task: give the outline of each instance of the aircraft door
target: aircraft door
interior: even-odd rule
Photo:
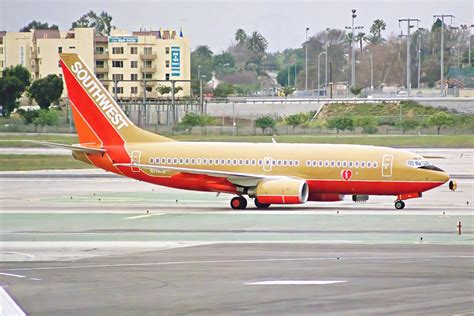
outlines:
[[[392,176],[393,160],[393,155],[385,155],[383,156],[382,165],[382,176],[385,177],[390,177]]]
[[[140,164],[141,152],[142,151],[132,151],[131,156],[131,162],[134,163]],[[131,168],[132,172],[138,173],[140,170],[141,169],[137,167],[133,167]]]
[[[270,172],[272,169],[272,162],[274,160],[270,157],[265,157],[263,160],[263,170],[267,172]]]

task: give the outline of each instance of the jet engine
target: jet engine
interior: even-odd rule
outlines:
[[[273,180],[268,180],[258,183],[257,186],[249,190],[248,193],[250,197],[256,197],[260,203],[265,204],[301,204],[307,202],[309,193],[308,185],[304,180],[290,179],[277,179]]]

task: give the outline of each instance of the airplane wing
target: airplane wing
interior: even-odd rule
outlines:
[[[155,165],[132,163],[118,163],[113,166],[137,167],[136,168],[157,170],[164,171],[173,171],[185,173],[206,175],[214,177],[226,178],[230,182],[238,185],[247,186],[254,186],[260,181],[264,179],[277,179],[290,178],[285,176],[265,175],[254,174],[234,172],[222,171],[203,169],[187,168],[167,166]]]
[[[80,145],[71,145],[56,143],[46,142],[42,141],[28,140],[28,142],[31,142],[41,144],[46,146],[65,149],[82,152],[89,154],[102,154],[106,152],[106,150],[101,148],[89,147],[84,146]]]

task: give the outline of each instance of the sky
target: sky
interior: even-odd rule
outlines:
[[[433,15],[450,14],[455,16],[451,25],[456,26],[463,24],[474,25],[474,0],[357,0],[353,1],[343,0],[298,0],[294,1],[288,0],[223,0],[219,1],[187,0],[100,0],[0,0],[0,30],[16,31],[33,20],[59,25],[61,30],[70,29],[71,23],[90,10],[98,12],[104,10],[113,16],[113,24],[118,28],[130,31],[137,30],[141,27],[156,30],[160,28],[183,29],[184,35],[190,37],[192,47],[203,44],[210,46],[215,53],[221,52],[233,43],[236,29],[243,28],[248,34],[256,30],[266,37],[269,43],[268,51],[273,52],[289,48],[301,47],[305,39],[305,29],[309,27],[309,36],[327,28],[343,28],[351,25],[351,9],[357,9],[356,25],[364,26],[364,32],[368,34],[372,20],[383,19],[388,25],[384,35],[399,34],[402,30],[406,33],[406,24],[399,25],[399,18],[415,18],[421,20],[420,27],[430,27],[433,22]]]

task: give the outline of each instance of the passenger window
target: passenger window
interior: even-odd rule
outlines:
[[[154,164],[154,158],[149,158],[149,164]]]
[[[352,168],[353,166],[353,161],[349,161],[348,164],[349,168]]]
[[[335,161],[331,161],[330,165],[331,167],[335,167]]]
[[[185,164],[188,165],[190,160],[189,158],[185,158]]]
[[[263,165],[263,161],[264,160],[260,159],[258,161],[258,166],[262,166]]]
[[[372,164],[369,160],[367,163],[367,168],[372,168]]]
[[[227,163],[226,164],[230,166],[231,164],[231,159],[227,159]]]
[[[311,162],[312,161],[308,160],[306,162],[306,167],[310,167],[311,166]]]
[[[172,164],[172,159],[171,158],[167,158],[167,164]]]
[[[235,166],[238,164],[237,159],[233,159],[232,164]]]
[[[324,164],[325,167],[329,167],[329,162],[330,161],[326,160],[325,159]]]
[[[288,164],[290,165],[288,166],[293,166],[293,160],[289,160]]]
[[[347,161],[343,161],[342,163],[342,167],[345,168],[347,167]]]
[[[238,165],[242,166],[240,165],[244,165],[244,160],[243,159],[239,159],[238,164]]]
[[[161,164],[165,164],[166,162],[166,158],[161,158]]]
[[[299,166],[300,165],[300,161],[298,160],[295,161],[295,166]]]
[[[378,164],[375,160],[373,163],[373,168],[377,168],[378,166]]]
[[[202,163],[202,159],[201,158],[197,158],[196,160],[196,164],[199,165],[203,164]]]
[[[184,159],[183,158],[179,158],[179,164],[183,164],[184,163]]]
[[[365,164],[366,166],[365,161],[362,161],[360,165],[361,165],[361,168],[365,168]]]
[[[225,159],[221,159],[220,163],[221,165],[225,165]]]
[[[317,163],[317,161],[313,160],[312,163],[312,167],[316,167]]]
[[[318,167],[323,167],[323,162],[324,161],[320,160],[318,162]]]
[[[203,161],[203,165],[207,165],[208,161],[208,160],[209,159],[205,158],[201,161]]]
[[[256,160],[254,159],[251,160],[251,165],[254,166],[256,165]]]
[[[178,164],[178,159],[177,158],[173,158],[173,164]]]
[[[341,167],[341,161],[337,161],[336,163],[336,167],[339,168]]]
[[[196,159],[195,158],[191,158],[191,165],[195,165]]]
[[[359,168],[359,163],[360,165],[359,161],[355,161],[354,166],[355,168]]]

